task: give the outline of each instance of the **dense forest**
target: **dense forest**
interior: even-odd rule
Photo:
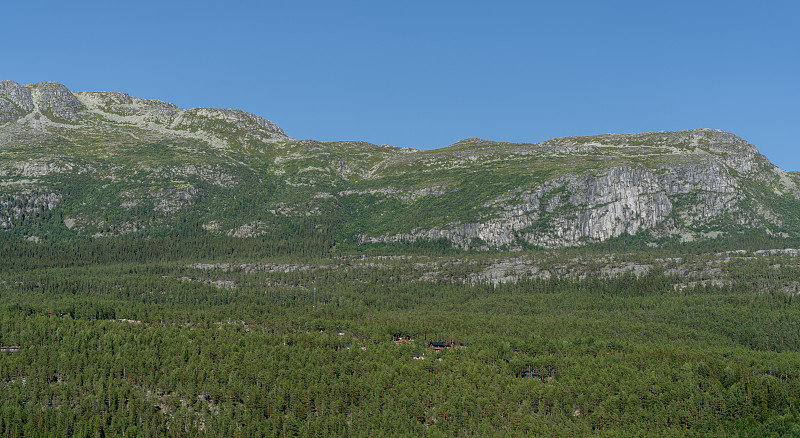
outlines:
[[[0,353],[0,436],[412,436],[800,436],[800,363],[799,298],[787,286],[796,285],[800,260],[795,252],[756,252],[777,242],[752,236],[641,249],[635,238],[625,237],[589,247],[545,252],[532,249],[525,254],[550,266],[605,257],[611,250],[628,264],[659,258],[673,264],[640,273],[603,274],[590,266],[571,275],[533,276],[505,282],[485,281],[475,275],[502,258],[520,254],[460,252],[438,241],[344,248],[323,233],[285,235],[246,240],[186,235],[147,239],[90,239],[44,245],[0,235],[0,343],[11,348]],[[721,250],[731,260],[709,275],[697,270],[721,258]],[[445,343],[453,347],[435,352],[429,342]],[[781,240],[781,248],[797,242]]]

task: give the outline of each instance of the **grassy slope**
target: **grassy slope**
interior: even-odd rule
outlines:
[[[11,232],[21,236],[88,236],[99,233],[106,235],[158,235],[189,222],[222,233],[234,233],[245,225],[258,233],[281,234],[312,216],[334,226],[337,241],[351,241],[360,233],[376,236],[486,221],[498,213],[485,204],[567,175],[602,174],[604,169],[621,166],[648,168],[658,174],[665,167],[694,165],[711,159],[697,151],[705,144],[692,144],[667,132],[622,136],[567,137],[538,144],[512,144],[470,139],[433,151],[414,151],[360,142],[332,142],[300,141],[278,136],[269,141],[258,140],[258,132],[245,130],[234,123],[202,116],[174,126],[172,131],[146,129],[133,123],[113,122],[108,118],[115,116],[110,107],[102,107],[109,112],[86,112],[81,126],[51,126],[36,135],[7,126],[0,154],[0,179],[7,206],[25,201],[10,199],[15,196],[23,198],[56,192],[62,197],[53,211],[40,211],[40,221],[26,219],[41,206],[31,205],[25,221],[16,218]],[[751,209],[763,203],[773,212],[785,217],[779,225],[767,213],[763,216],[775,231],[798,231],[800,205],[793,194],[775,195],[773,180],[745,183]],[[17,168],[20,163],[59,163],[62,169],[28,177]],[[674,197],[676,204],[694,202],[692,196]],[[78,223],[71,231],[64,226],[64,217]],[[714,226],[733,230],[723,217]],[[200,134],[217,138],[216,143],[204,141]]]

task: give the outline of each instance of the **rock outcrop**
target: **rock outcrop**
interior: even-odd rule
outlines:
[[[6,80],[0,81],[0,124],[7,122],[17,117],[24,115],[33,111],[34,107],[33,99],[31,91],[27,88],[15,82]]]
[[[249,141],[271,142],[291,140],[278,125],[261,117],[236,109],[195,108],[182,109],[171,103],[134,97],[121,92],[73,92],[59,82],[47,82],[25,85],[6,80],[0,82],[0,125],[33,113],[36,121],[27,127],[41,130],[43,126],[50,124],[63,124],[92,129],[102,129],[97,120],[133,125],[139,128],[163,133],[168,131],[175,136],[206,140],[217,147],[231,147],[231,141],[244,145]],[[84,117],[90,113],[95,117]]]
[[[42,82],[31,86],[33,95],[39,111],[55,121],[64,121],[73,123],[80,120],[80,112],[84,107],[77,97],[68,90],[66,86],[56,82]]]

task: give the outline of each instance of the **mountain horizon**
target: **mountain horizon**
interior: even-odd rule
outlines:
[[[158,234],[179,228],[188,221],[208,233],[243,238],[285,233],[307,218],[332,222],[327,232],[337,246],[444,240],[456,248],[486,250],[581,246],[627,235],[640,235],[654,246],[669,240],[694,241],[753,230],[777,236],[797,236],[799,225],[800,174],[779,169],[749,143],[728,131],[701,129],[556,138],[538,143],[511,143],[469,138],[438,149],[423,150],[355,141],[325,142],[293,139],[272,121],[240,110],[201,107],[184,109],[160,100],[143,99],[117,92],[72,92],[57,81],[25,85],[0,80],[0,164],[6,201],[0,209],[0,227],[37,240],[43,234],[104,237]],[[59,221],[30,221],[30,213],[58,212]],[[236,199],[251,199],[256,205],[246,205]]]

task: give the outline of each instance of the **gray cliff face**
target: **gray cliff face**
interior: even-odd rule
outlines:
[[[31,91],[27,88],[9,80],[0,81],[0,124],[4,123],[16,117],[24,115],[33,111],[34,107],[33,99]]]
[[[76,122],[80,120],[80,112],[84,107],[82,103],[62,84],[55,82],[44,82],[32,85],[32,92],[39,111],[46,115],[50,115],[58,121]]]
[[[627,233],[634,235],[641,230],[653,228],[664,220],[672,211],[672,205],[654,174],[650,171],[626,167],[610,168],[606,174],[596,177],[591,175],[566,178],[566,192],[572,195],[561,205],[550,207],[549,220],[543,227],[523,233],[521,237],[529,243],[545,247],[574,245],[585,239],[596,241],[601,241]],[[563,208],[563,213],[556,213],[557,208]]]
[[[433,240],[445,238],[464,248],[469,248],[476,237],[491,247],[514,246],[519,238],[532,245],[547,247],[559,247],[577,245],[585,241],[601,241],[627,233],[635,234],[641,230],[654,228],[672,213],[672,205],[657,176],[650,171],[628,167],[611,168],[601,176],[570,176],[549,181],[543,185],[492,201],[485,206],[494,209],[493,217],[479,223],[466,224],[447,229],[436,229],[375,238],[362,237],[362,242],[385,242],[425,238]]]

